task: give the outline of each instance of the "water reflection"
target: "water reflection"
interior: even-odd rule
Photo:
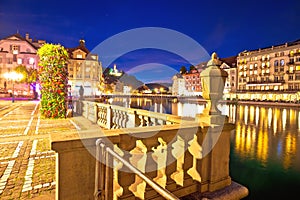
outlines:
[[[289,108],[270,107],[239,105],[237,108],[238,116],[236,123],[236,127],[235,134],[233,134],[234,146],[235,151],[241,158],[254,159],[259,160],[264,166],[271,162],[281,163],[284,169],[293,168],[300,171],[300,163],[299,159],[300,155],[299,151],[300,147],[299,136],[300,136],[299,125],[300,127],[299,121],[300,113],[299,109]],[[252,122],[255,116],[255,123]]]
[[[299,108],[286,108],[266,106],[250,105],[221,104],[217,107],[222,111],[222,114],[229,116],[229,122],[236,124],[236,129],[232,135],[233,147],[236,154],[242,159],[258,160],[264,167],[274,162],[280,165],[285,169],[293,168],[300,171],[300,144],[299,140],[300,134],[300,112]],[[138,108],[159,112],[167,113],[182,116],[195,117],[196,113],[201,113],[205,107],[205,104],[199,104],[196,102],[181,102],[175,103],[165,99],[149,99],[141,98],[139,99],[132,99],[130,103],[126,103],[122,102],[123,106]],[[118,101],[114,101],[115,105]]]

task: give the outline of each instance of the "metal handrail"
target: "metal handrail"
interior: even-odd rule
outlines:
[[[105,146],[105,145],[102,139],[98,139],[96,142],[97,157],[96,171],[95,191],[95,199],[101,192],[102,191],[98,191],[97,188],[99,183],[97,171],[100,169],[99,166],[100,152],[100,147],[106,151],[108,153],[118,160],[124,165],[131,171],[137,175],[142,179],[157,192],[163,197],[169,200],[180,200],[176,196],[166,189],[162,187],[153,181],[142,172],[127,161],[123,158],[117,153],[109,147]]]

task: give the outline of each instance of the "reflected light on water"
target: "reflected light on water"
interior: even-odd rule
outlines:
[[[259,119],[259,107],[256,107],[255,120],[255,124],[258,125]]]
[[[247,124],[248,124],[248,106],[245,106],[244,113],[244,123]]]
[[[272,113],[272,109],[270,107],[268,110],[268,128],[272,127],[271,126],[272,120],[272,115],[273,117]]]
[[[298,129],[300,132],[300,110],[298,113]]]
[[[282,114],[282,127],[284,131],[286,128],[287,113],[287,110],[285,109],[283,109]]]

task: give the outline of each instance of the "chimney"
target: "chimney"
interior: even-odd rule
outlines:
[[[26,33],[25,37],[27,41],[28,39],[29,41],[29,33]]]

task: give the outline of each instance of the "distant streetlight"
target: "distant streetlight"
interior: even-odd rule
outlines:
[[[12,80],[12,103],[14,103],[14,82],[22,79],[23,77],[23,75],[15,72],[7,72],[9,73],[5,73],[4,76],[7,80]]]

